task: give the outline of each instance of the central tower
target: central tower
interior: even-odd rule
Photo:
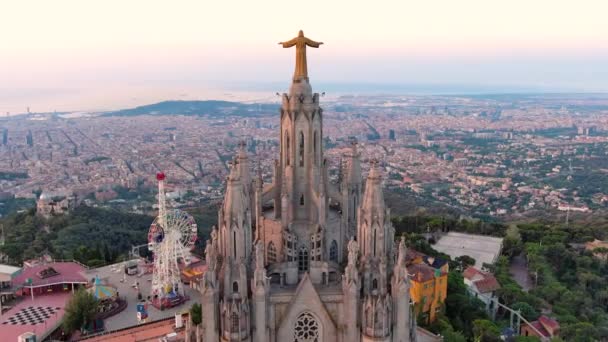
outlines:
[[[276,192],[278,196],[275,208],[277,217],[282,217],[282,222],[300,221],[300,223],[319,224],[319,214],[323,211],[319,199],[324,196],[323,158],[322,143],[322,110],[319,106],[319,94],[312,91],[307,72],[306,46],[317,47],[323,43],[313,41],[305,37],[300,30],[298,37],[281,44],[286,48],[296,46],[296,61],[293,79],[288,94],[283,93],[280,114],[281,141],[280,170],[282,181],[277,184],[282,188]]]

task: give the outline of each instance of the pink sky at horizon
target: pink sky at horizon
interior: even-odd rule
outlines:
[[[608,91],[608,23],[605,19],[608,3],[598,0],[571,1],[567,0],[505,1],[471,0],[449,1],[327,1],[313,0],[304,2],[266,1],[215,1],[185,0],[176,2],[132,0],[56,0],[42,2],[8,1],[0,5],[0,12],[4,14],[0,26],[0,111],[22,107],[22,100],[37,89],[103,89],[118,84],[143,84],[152,88],[165,88],[177,79],[177,87],[212,87],[215,81],[240,82],[288,80],[293,68],[293,52],[281,48],[275,43],[294,37],[301,28],[310,38],[325,42],[320,49],[309,52],[309,66],[314,79],[327,82],[410,83],[446,83],[552,85],[584,90]],[[114,107],[101,101],[88,107]]]

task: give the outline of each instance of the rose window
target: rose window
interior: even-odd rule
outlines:
[[[309,313],[302,313],[298,318],[295,325],[294,332],[294,342],[319,342],[319,327],[318,323],[313,316]]]

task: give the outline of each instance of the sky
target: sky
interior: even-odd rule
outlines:
[[[167,99],[203,99],[236,96],[255,98],[287,88],[293,71],[294,51],[281,48],[277,43],[293,38],[301,28],[309,38],[326,43],[318,49],[308,49],[309,75],[314,88],[357,91],[356,84],[366,85],[365,89],[390,89],[392,85],[408,85],[407,92],[436,86],[440,89],[490,89],[494,91],[608,91],[608,2],[587,0],[479,0],[273,1],[234,1],[73,0],[31,1],[0,0],[0,113],[32,111],[117,109]]]

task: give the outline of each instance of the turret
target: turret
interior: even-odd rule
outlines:
[[[252,247],[251,214],[249,210],[248,199],[244,193],[238,170],[238,163],[230,165],[230,173],[227,179],[225,198],[219,218],[220,232],[221,253],[225,259],[230,259],[236,262],[249,259]]]
[[[391,255],[394,235],[394,230],[390,221],[390,213],[385,206],[382,188],[382,178],[376,161],[372,161],[370,171],[365,186],[365,190],[362,201],[358,211],[358,240],[361,246],[361,270],[363,277],[362,296],[362,334],[371,339],[379,341],[389,341],[391,333],[393,300],[388,292],[388,281],[387,276],[389,269],[389,259]]]
[[[416,342],[416,322],[410,302],[410,283],[409,276],[406,265],[406,253],[405,238],[402,236],[399,246],[397,259],[393,270],[391,290],[392,289],[393,306],[395,311],[395,317],[393,323],[393,341],[398,342]]]
[[[365,187],[365,190],[358,214],[358,231],[357,235],[361,246],[361,252],[366,259],[371,259],[378,260],[382,257],[391,256],[394,232],[390,219],[390,211],[386,208],[382,188],[382,177],[379,170],[377,161],[372,161],[370,170]]]
[[[268,325],[267,320],[268,314],[267,310],[269,290],[269,279],[266,275],[264,256],[264,245],[262,241],[258,241],[255,247],[255,268],[251,286],[255,321],[255,333],[253,341],[258,342],[264,342],[268,341]]]
[[[347,230],[347,235],[351,236],[355,235],[357,226],[357,211],[361,201],[362,181],[360,161],[360,152],[358,151],[356,142],[352,142],[351,147],[351,151],[345,155],[346,159],[346,166],[344,171],[341,170],[342,209]]]
[[[358,314],[358,310],[360,302],[359,294],[360,292],[360,278],[357,264],[359,256],[359,248],[357,242],[352,237],[347,245],[348,255],[348,263],[342,277],[342,289],[344,294],[345,332],[345,341],[359,341],[361,333],[360,328]]]

